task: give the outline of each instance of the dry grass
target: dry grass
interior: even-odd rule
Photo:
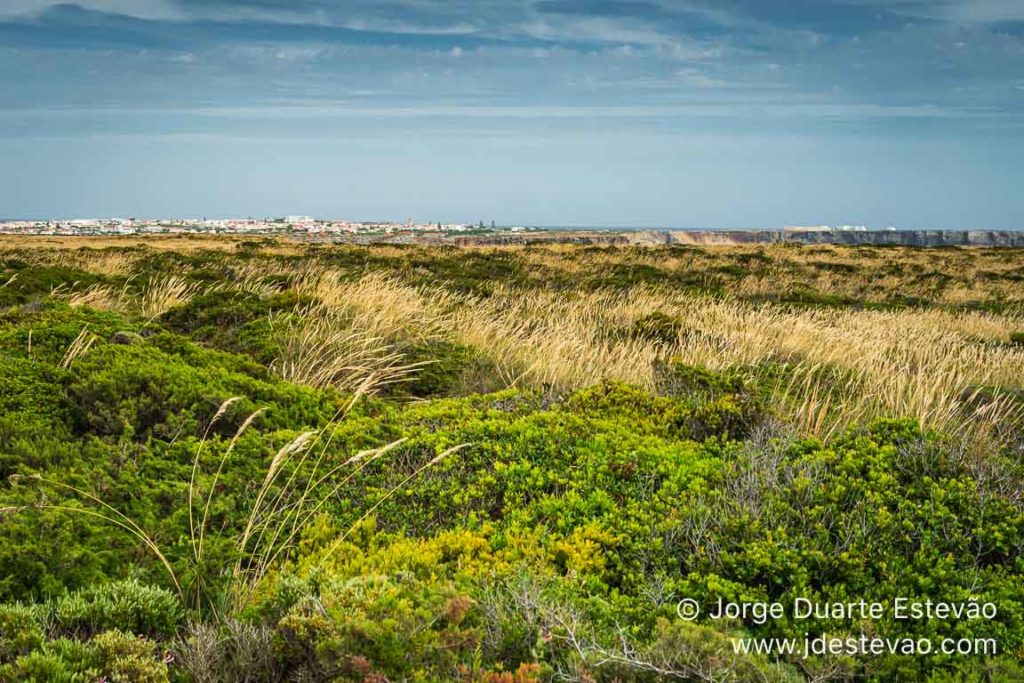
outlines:
[[[322,301],[322,307],[308,311],[279,370],[284,377],[316,385],[351,385],[370,372],[402,368],[401,359],[386,352],[385,340],[397,337],[444,336],[471,347],[490,359],[507,385],[544,386],[568,391],[608,379],[655,387],[654,360],[669,356],[711,369],[754,368],[767,363],[784,364],[788,371],[773,387],[777,402],[800,431],[825,436],[847,425],[880,416],[911,416],[926,426],[953,431],[1020,421],[1016,402],[987,395],[982,388],[1024,389],[1024,349],[1003,343],[1024,324],[1018,316],[970,312],[953,313],[935,309],[863,310],[837,308],[803,309],[692,294],[644,285],[624,290],[552,290],[496,286],[489,297],[455,296],[447,290],[411,287],[377,274],[347,283],[340,274],[321,270],[297,276],[295,288]],[[621,333],[654,311],[676,320],[680,334],[670,342]]]
[[[947,313],[932,311],[789,310],[781,307],[663,292],[648,287],[626,291],[577,293],[573,296],[506,290],[485,301],[468,303],[454,328],[459,339],[490,354],[524,382],[572,389],[607,378],[654,387],[652,363],[659,356],[674,356],[687,363],[715,369],[758,366],[766,362],[785,363],[790,369],[789,380],[775,388],[779,398],[797,396],[802,400],[792,408],[795,421],[811,433],[826,433],[844,424],[882,415],[912,416],[928,427],[951,429],[979,417],[987,422],[1011,418],[1009,401],[978,403],[981,387],[1022,388],[1024,349],[999,344],[1022,325],[1020,319],[976,313]],[[625,329],[654,310],[678,320],[680,332],[674,344],[609,336],[606,331]],[[829,378],[829,368],[842,372],[839,380]]]
[[[66,294],[66,299],[70,305],[87,307],[99,310],[105,310],[121,312],[128,312],[131,307],[131,296],[128,290],[128,285],[117,287],[96,284],[79,291],[71,291]]]
[[[147,320],[153,320],[172,308],[186,303],[200,292],[199,286],[178,275],[170,275],[150,281],[143,290],[139,304],[140,315]]]
[[[411,370],[389,343],[396,339],[447,338],[473,348],[490,360],[506,385],[544,386],[566,391],[606,380],[624,381],[651,388],[655,387],[654,360],[668,356],[712,369],[755,368],[766,363],[783,364],[787,372],[774,385],[775,401],[792,423],[803,432],[826,436],[848,425],[881,416],[911,416],[927,426],[950,431],[992,430],[1021,420],[1019,405],[1008,397],[990,396],[984,388],[1024,389],[1024,349],[1004,343],[1024,325],[1020,316],[932,309],[862,310],[847,308],[804,309],[693,294],[650,285],[621,290],[553,290],[496,286],[488,297],[457,295],[440,288],[411,287],[380,273],[349,282],[339,273],[319,269],[296,274],[294,288],[323,302],[289,321],[286,350],[275,369],[285,378],[317,386],[351,387],[373,374],[398,382]],[[654,311],[676,320],[680,334],[670,342],[621,333]]]
[[[448,316],[446,311],[456,304],[456,298],[450,294],[413,288],[380,274],[371,274],[355,281],[345,280],[340,273],[319,269],[302,271],[295,275],[293,287],[299,294],[313,297],[318,303],[270,319],[281,339],[282,352],[271,367],[283,379],[319,388],[334,387],[343,391],[352,391],[369,380],[373,394],[383,387],[410,379],[423,363],[408,363],[396,343],[420,342],[444,336]]]
[[[369,380],[373,384],[374,392],[387,385],[402,381],[414,373],[418,365],[405,363],[401,354],[392,350],[386,339],[375,335],[370,331],[351,326],[350,322],[317,306],[286,315],[274,316],[271,320],[281,338],[281,353],[271,366],[272,370],[285,380],[317,388],[333,387],[344,392],[351,392]]]
[[[63,369],[69,369],[74,363],[79,358],[86,354],[95,342],[97,338],[94,334],[88,331],[87,327],[83,327],[82,329],[66,350],[59,365]],[[31,345],[31,336],[28,343]]]
[[[93,246],[73,250],[59,249],[35,249],[30,252],[32,262],[40,265],[60,267],[82,270],[97,275],[109,277],[126,277],[133,273],[141,256],[140,252],[132,251],[100,249]]]
[[[63,299],[73,306],[84,306],[101,310],[112,310],[121,313],[136,313],[148,321],[152,321],[172,308],[185,304],[203,291],[199,285],[189,282],[181,275],[166,275],[148,282],[140,291],[133,292],[131,288],[132,278],[128,278],[124,285],[117,287],[110,285],[91,285],[81,290],[76,286],[55,288],[49,295],[55,298]]]
[[[172,308],[185,304],[202,291],[201,287],[179,275],[171,275],[151,280],[139,292],[133,292],[130,287],[132,277],[122,286],[95,284],[82,289],[71,287],[54,289],[51,293],[53,297],[63,299],[73,306],[82,306],[100,310],[114,311],[124,314],[137,314],[147,321],[153,320]]]
[[[315,298],[321,305],[320,311],[325,315],[349,321],[351,327],[382,338],[402,337],[423,340],[436,337],[444,333],[448,326],[446,314],[461,302],[460,298],[443,290],[411,287],[384,273],[370,273],[355,281],[346,279],[342,273],[322,268],[302,270],[294,275],[293,287],[297,293]]]

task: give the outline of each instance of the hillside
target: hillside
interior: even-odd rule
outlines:
[[[469,682],[714,680],[723,681],[867,680],[996,681],[1024,679],[1024,469],[1021,458],[1024,405],[1024,288],[1019,249],[920,249],[783,245],[630,247],[553,245],[499,248],[304,245],[283,240],[201,239],[85,243],[7,242],[0,256],[0,508],[0,681],[465,681]],[[710,619],[716,601],[791,603],[799,598],[821,604],[931,600],[995,605],[992,618],[866,619],[846,616]],[[795,638],[865,634],[916,642],[993,640],[999,648],[987,654],[777,656],[736,652],[738,637]],[[700,619],[680,618],[684,598],[701,606]]]

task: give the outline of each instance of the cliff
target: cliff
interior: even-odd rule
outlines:
[[[463,246],[476,245],[519,245],[537,243],[570,243],[604,245],[726,245],[783,243],[881,246],[886,245],[928,247],[956,246],[995,247],[1024,247],[1024,231],[954,231],[932,230],[882,231],[792,231],[770,230],[731,230],[719,231],[644,230],[625,232],[546,232],[445,238],[438,242]]]

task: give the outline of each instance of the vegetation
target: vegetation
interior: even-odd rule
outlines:
[[[636,249],[550,246],[498,249],[311,246],[282,241],[203,238],[68,245],[26,241],[0,251],[0,681],[464,681],[468,683],[691,680],[738,681],[996,681],[1024,679],[1024,463],[1023,289],[1017,250],[760,247]],[[738,602],[890,603],[894,598],[994,604],[998,614],[978,619],[753,618],[710,619],[707,612],[720,599]],[[996,641],[996,654],[966,656],[745,654],[733,645],[739,637],[802,638],[819,636]],[[697,601],[704,616],[685,622],[676,609],[683,597]]]

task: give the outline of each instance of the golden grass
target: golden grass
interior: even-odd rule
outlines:
[[[490,359],[505,385],[548,387],[566,391],[611,379],[655,388],[654,360],[669,357],[711,369],[755,368],[769,362],[786,366],[785,378],[774,382],[775,402],[799,431],[826,436],[848,425],[881,416],[910,416],[927,426],[950,431],[995,428],[1021,419],[1016,401],[984,393],[984,388],[1024,389],[1024,349],[1004,343],[1024,325],[1020,316],[932,309],[862,310],[847,308],[806,309],[695,294],[653,286],[638,286],[623,290],[552,290],[496,285],[488,297],[456,295],[445,289],[406,286],[392,276],[374,274],[349,282],[341,274],[319,269],[296,275],[294,288],[323,302],[306,311],[277,370],[285,378],[318,386],[348,386],[372,372],[394,372],[398,382],[405,371],[400,355],[388,354],[388,339],[445,337],[470,347]],[[676,320],[681,333],[672,342],[621,333],[654,311]]]
[[[94,284],[82,289],[73,287],[59,288],[52,291],[51,296],[67,301],[70,305],[139,315],[147,321],[153,320],[172,308],[185,304],[201,292],[202,288],[179,275],[170,275],[151,280],[137,293],[133,293],[129,287],[132,277],[122,286]]]
[[[89,332],[86,325],[79,333],[66,350],[59,365],[63,369],[69,369],[77,359],[86,354],[95,342],[97,338],[93,333]],[[31,336],[28,343],[31,345]]]
[[[118,277],[127,276],[134,272],[138,261],[142,257],[138,251],[100,249],[95,245],[86,246],[76,249],[52,248],[36,248],[29,251],[19,250],[23,254],[30,254],[31,261],[37,264],[83,270],[93,274],[109,277]],[[41,245],[29,239],[28,244]],[[4,244],[4,240],[0,239],[0,245]],[[25,244],[20,245],[24,248]]]
[[[443,290],[415,288],[404,284],[396,278],[384,273],[370,273],[354,281],[345,278],[342,273],[322,268],[302,270],[294,275],[293,289],[300,294],[315,298],[320,303],[322,315],[348,320],[351,327],[382,338],[407,337],[423,340],[436,337],[444,332],[448,325],[444,313],[460,303],[460,298]]]
[[[281,339],[281,353],[271,365],[271,369],[285,380],[317,388],[332,387],[344,392],[351,392],[368,380],[372,382],[374,392],[384,386],[405,380],[414,373],[418,365],[404,362],[402,354],[392,350],[386,339],[374,335],[372,331],[351,326],[348,320],[340,318],[317,305],[288,315],[273,316],[271,320]]]
[[[383,274],[373,273],[355,281],[347,280],[339,273],[323,269],[311,269],[294,273],[293,289],[298,293],[316,299],[316,304],[303,307],[289,313],[272,316],[271,322],[280,335],[282,351],[271,367],[283,379],[319,388],[332,387],[349,392],[369,381],[372,386],[368,393],[375,393],[385,386],[410,379],[424,363],[407,362],[395,343],[419,342],[443,337],[448,319],[447,310],[457,304],[457,297],[439,290],[428,291],[407,286]]]
[[[153,320],[172,308],[185,304],[200,292],[199,286],[178,275],[169,275],[150,281],[143,290],[139,304],[139,310],[142,317],[148,320]]]
[[[117,287],[106,285],[94,284],[81,291],[70,291],[64,295],[70,305],[87,307],[99,310],[105,310],[121,312],[127,312],[130,307],[131,297],[127,289],[127,285]]]
[[[267,269],[264,264],[247,262],[241,265],[232,268],[236,279],[230,283],[230,289],[256,295],[264,298],[279,293],[282,289],[282,284],[267,276]],[[227,289],[227,282],[221,288]]]
[[[640,288],[622,292],[594,292],[565,295],[505,290],[484,302],[469,303],[454,328],[460,340],[494,355],[497,361],[516,367],[509,372],[532,384],[550,384],[571,390],[606,378],[654,387],[653,362],[659,356],[676,356],[684,362],[714,369],[755,366],[770,361],[785,363],[792,369],[792,380],[776,389],[779,396],[800,395],[807,404],[797,406],[796,420],[815,434],[830,430],[824,417],[839,408],[845,422],[886,415],[915,416],[924,426],[950,429],[964,420],[993,414],[989,404],[979,416],[970,407],[982,387],[1022,388],[1023,349],[997,343],[1022,326],[1018,319],[981,314],[907,310],[892,312],[837,309],[798,310]],[[608,339],[607,330],[625,329],[654,310],[678,320],[681,332],[675,342],[668,344],[632,339]],[[833,389],[818,379],[821,368],[835,368],[845,372]]]

